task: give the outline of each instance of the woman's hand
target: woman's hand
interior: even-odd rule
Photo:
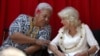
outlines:
[[[83,51],[85,52],[81,52],[74,55],[75,56],[89,56],[88,51]]]
[[[63,54],[60,50],[58,50],[57,46],[51,45],[49,45],[48,48],[52,51],[54,55],[59,56],[65,56],[64,52]]]
[[[55,55],[60,56],[65,56],[65,54],[61,52],[59,52]]]

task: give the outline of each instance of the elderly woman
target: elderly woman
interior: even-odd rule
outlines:
[[[64,9],[59,12],[58,15],[61,19],[61,23],[63,24],[63,27],[59,29],[59,31],[56,37],[52,40],[50,44],[51,44],[49,47],[49,53],[52,53],[52,51],[55,55],[60,56],[94,56],[97,51],[99,50],[99,46],[89,27],[87,24],[81,23],[80,19],[79,18],[79,14],[77,10],[75,8],[71,7],[68,7]],[[60,52],[57,47],[58,47],[62,50]]]
[[[25,52],[27,53],[25,54],[31,55],[42,48],[43,47],[48,45],[50,41],[49,42],[51,32],[51,28],[49,24],[49,19],[52,13],[53,8],[48,3],[42,2],[44,3],[39,3],[39,4],[36,9],[35,12],[35,16],[33,16],[35,17],[24,14],[19,15],[11,24],[9,30],[9,35],[7,39],[5,41],[1,47],[1,49],[4,49],[10,47],[15,47],[24,51]],[[39,55],[41,56],[41,54],[37,55],[39,56]]]

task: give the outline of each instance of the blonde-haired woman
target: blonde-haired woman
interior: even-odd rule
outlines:
[[[63,27],[59,29],[59,31],[56,37],[52,40],[50,44],[51,44],[49,47],[49,53],[52,53],[52,51],[55,55],[60,56],[94,56],[97,51],[99,50],[99,46],[89,27],[87,24],[81,23],[80,19],[79,18],[79,13],[75,8],[71,7],[67,7],[65,8],[58,13],[58,15],[61,19],[61,23],[63,24]],[[58,46],[59,46],[61,50],[60,52],[57,47]]]

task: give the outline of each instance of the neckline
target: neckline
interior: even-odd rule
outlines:
[[[69,37],[73,38],[79,34],[80,32],[78,27],[76,30],[77,31],[76,34],[75,33],[72,37],[71,33],[70,35],[68,30],[64,30],[66,35],[71,36]]]

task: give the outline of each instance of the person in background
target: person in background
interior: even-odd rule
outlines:
[[[2,50],[3,49],[10,47],[14,47],[19,49],[25,52],[26,54],[31,55],[37,51],[42,49],[43,47],[48,46],[50,41],[49,38],[50,40],[51,31],[51,27],[49,23],[50,17],[52,13],[53,9],[50,4],[43,2],[41,4],[40,2],[36,8],[35,13],[35,15],[34,16],[30,16],[26,14],[20,14],[11,24],[9,30],[9,34],[8,38],[4,41],[0,49]],[[39,55],[41,56],[41,54]]]
[[[87,24],[81,22],[79,18],[79,14],[78,10],[73,7],[67,7],[63,9],[59,12],[58,11],[58,15],[61,19],[61,23],[63,24],[63,27],[60,28],[57,35],[50,43],[48,51],[50,53],[52,53],[57,56],[95,56],[95,55],[98,51],[99,50],[99,46],[96,39],[95,38],[92,33],[92,32]],[[57,48],[59,47],[61,50],[61,51]]]

